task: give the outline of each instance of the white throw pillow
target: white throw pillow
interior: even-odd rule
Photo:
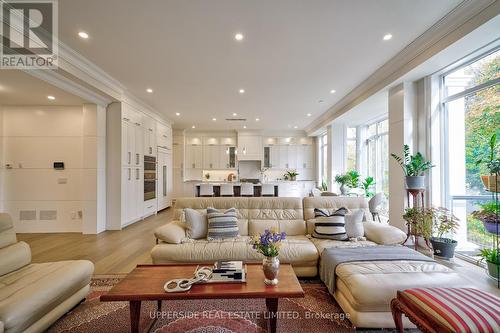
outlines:
[[[345,227],[347,235],[350,238],[356,238],[363,237],[364,235],[364,228],[363,223],[364,211],[360,209],[356,209],[358,210],[353,210],[351,213],[346,215],[345,218]]]
[[[195,239],[202,239],[207,237],[208,228],[207,221],[207,214],[201,213],[196,210],[189,208],[185,208],[183,212],[184,216],[184,222],[186,225],[186,234],[188,238]]]

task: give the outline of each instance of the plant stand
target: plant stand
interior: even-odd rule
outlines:
[[[495,175],[495,186],[493,189],[490,185],[486,189],[486,191],[490,192],[492,196],[492,200],[495,201],[496,225],[496,231],[493,235],[492,233],[492,247],[496,249],[498,254],[499,248],[499,239],[498,235],[499,231],[499,195],[498,180],[497,181],[498,175]],[[497,265],[497,271],[496,276],[497,286],[500,290],[500,266]]]
[[[425,204],[424,197],[425,189],[406,189],[407,201],[407,206],[410,208],[417,208],[421,210],[425,209]],[[403,243],[406,247],[406,244],[412,235],[414,238],[414,248],[417,252],[418,248],[418,238],[422,235],[419,235],[414,229],[413,231],[409,222],[408,224],[407,237]],[[425,239],[425,243],[428,249],[432,249],[429,243],[429,239]],[[410,196],[411,198],[413,200],[410,200]]]

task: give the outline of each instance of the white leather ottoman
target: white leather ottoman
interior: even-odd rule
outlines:
[[[350,315],[350,319],[355,327],[372,328],[394,328],[395,326],[391,313],[390,302],[396,295],[397,290],[419,287],[445,287],[465,286],[466,282],[461,279],[457,273],[450,269],[437,263],[409,261],[379,261],[375,262],[342,263],[337,268],[336,289],[332,294],[344,311]],[[405,318],[405,327],[416,327]]]

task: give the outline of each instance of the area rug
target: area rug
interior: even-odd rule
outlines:
[[[265,301],[258,299],[233,299],[229,300],[188,300],[162,301],[162,312],[156,312],[156,302],[143,302],[141,316],[141,332],[151,326],[150,332],[159,333],[181,332],[198,333],[229,333],[234,332],[257,333],[267,332],[267,323]],[[278,332],[324,333],[331,332],[354,332],[351,323],[322,283],[316,280],[300,281],[306,297],[298,299],[281,299],[279,305]],[[129,306],[127,302],[117,302],[101,303],[98,298],[121,280],[121,275],[93,277],[91,285],[91,290],[86,300],[58,321],[47,331],[51,333],[68,332],[92,332],[121,333],[130,331],[129,320]]]

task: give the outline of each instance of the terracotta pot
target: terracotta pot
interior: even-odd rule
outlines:
[[[500,177],[499,177],[495,175],[481,175],[481,179],[485,189],[491,192],[496,192],[500,191]]]

